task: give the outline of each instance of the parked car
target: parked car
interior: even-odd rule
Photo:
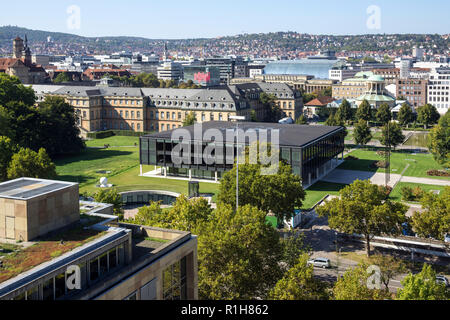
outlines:
[[[436,276],[436,281],[437,283],[441,283],[445,284],[446,287],[449,287],[449,283],[448,279],[445,276],[439,275]]]
[[[446,234],[444,237],[444,241],[448,243],[450,243],[450,234]]]
[[[329,268],[331,267],[331,263],[329,259],[325,258],[317,258],[313,259],[309,259],[307,263],[314,266],[314,267]]]

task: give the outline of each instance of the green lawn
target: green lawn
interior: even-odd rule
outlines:
[[[108,144],[113,147],[135,146],[135,144],[139,145],[139,137],[125,136],[114,136],[107,138],[103,139],[99,139],[86,141],[86,145],[89,147],[102,147],[106,144]]]
[[[101,177],[108,177],[108,182],[112,184],[121,192],[140,189],[149,190],[163,190],[187,194],[188,190],[188,182],[184,181],[159,178],[155,178],[139,177],[139,147],[113,147],[106,149],[98,149],[88,148],[80,154],[75,156],[60,158],[55,161],[57,174],[59,180],[78,182],[80,185],[80,192],[86,191],[92,193],[97,190],[95,186]],[[112,137],[105,139],[101,139],[88,141],[87,145],[91,147],[95,145],[102,146],[107,143],[121,145],[131,145],[139,139],[135,137]],[[218,191],[218,184],[210,183],[200,183],[200,192],[214,194],[214,201]],[[144,166],[144,172],[153,170],[154,166]],[[110,171],[110,173],[100,172],[101,171]]]
[[[408,152],[394,151],[391,155],[391,173],[400,174],[406,166],[408,164],[410,164],[404,175],[414,177],[422,177],[445,180],[450,180],[448,177],[434,177],[428,176],[426,172],[431,169],[443,170],[442,166],[437,163],[431,154],[413,154]],[[366,171],[375,172],[377,171],[384,172],[384,169],[378,169],[368,167],[375,161],[384,160],[384,157],[378,155],[375,150],[360,149],[354,151],[349,154],[360,159],[358,160],[347,160],[338,168],[340,169]]]
[[[306,197],[302,209],[309,209],[319,202],[322,198],[328,194],[333,195],[338,195],[340,190],[346,186],[345,184],[332,183],[328,182],[319,181],[306,190]]]
[[[396,201],[400,201],[402,200],[401,189],[406,186],[412,188],[420,187],[420,188],[426,192],[428,192],[434,190],[439,190],[442,194],[443,190],[444,192],[445,186],[435,185],[430,185],[414,183],[401,182],[396,185],[396,186],[390,195],[390,199]]]

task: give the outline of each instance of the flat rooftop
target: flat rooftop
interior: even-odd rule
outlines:
[[[310,125],[283,124],[273,123],[241,122],[239,122],[239,129],[241,129],[247,133],[250,131],[267,130],[269,143],[270,141],[270,130],[279,130],[279,146],[292,146],[299,147],[304,146],[314,141],[319,140],[323,137],[330,134],[339,132],[343,128],[339,126],[326,126],[320,125],[316,126]],[[200,124],[202,125],[202,133],[209,129],[217,129],[222,132],[224,139],[226,138],[226,131],[233,130],[232,136],[236,127],[236,122],[231,122],[211,121]],[[141,136],[145,138],[171,140],[173,132],[180,129],[175,129],[173,130],[167,131]],[[194,126],[179,128],[188,130],[192,138],[191,141],[196,141],[194,133]],[[204,142],[209,142],[211,141],[204,140]]]
[[[59,181],[45,180],[41,179],[25,178],[18,179],[2,183],[0,183],[0,198],[6,198],[20,200],[28,200],[49,193],[67,188],[76,185],[76,183],[71,183]]]

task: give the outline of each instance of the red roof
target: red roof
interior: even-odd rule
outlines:
[[[331,97],[322,96],[324,97],[319,97],[315,99],[312,100],[306,104],[304,105],[307,106],[325,106],[334,101],[335,101],[335,99]]]

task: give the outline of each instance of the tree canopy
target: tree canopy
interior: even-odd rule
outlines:
[[[261,164],[245,164],[239,165],[239,205],[245,205],[250,204],[265,212],[271,211],[277,216],[279,226],[285,219],[289,219],[293,216],[295,208],[302,206],[302,202],[305,198],[305,192],[302,186],[301,178],[297,175],[293,174],[290,166],[280,161],[277,174],[267,175],[261,174]],[[221,180],[219,188],[218,201],[234,207],[236,206],[236,164],[232,170],[226,173]]]
[[[373,117],[372,111],[372,107],[371,106],[367,100],[363,100],[363,101],[358,108],[356,112],[356,118],[359,120],[371,121]]]
[[[370,128],[365,120],[359,120],[359,122],[355,125],[354,130],[353,136],[354,136],[355,143],[359,145],[365,145],[371,141],[372,137],[372,136]]]
[[[384,124],[385,124],[392,120],[392,116],[389,105],[385,103],[383,103],[378,109],[376,113],[376,119],[380,122]]]
[[[389,145],[394,147],[394,150],[397,145],[403,144],[402,143],[404,142],[405,138],[402,131],[401,127],[395,122],[389,122],[382,128],[381,137],[379,140],[382,145],[387,146]]]
[[[439,121],[438,125],[431,130],[429,134],[429,139],[428,146],[430,151],[433,155],[434,159],[439,163],[446,167],[450,167],[450,111],[447,112]]]
[[[48,179],[54,179],[56,176],[55,166],[43,148],[36,152],[30,149],[21,148],[17,153],[13,155],[10,162],[8,166],[7,173],[8,179],[15,179],[23,177],[35,178]]]
[[[397,119],[402,126],[406,126],[410,123],[414,121],[414,115],[412,111],[410,106],[406,103],[403,103],[398,113],[397,118]]]
[[[421,123],[423,124],[425,129],[432,124],[433,124],[437,123],[440,117],[440,115],[437,110],[436,107],[430,104],[426,104],[426,105],[419,107],[417,113],[418,111],[418,116],[417,120]]]
[[[401,203],[385,200],[386,196],[385,191],[378,186],[373,184],[369,181],[357,180],[341,190],[339,198],[335,198],[325,203],[325,205],[318,207],[317,211],[320,216],[327,216],[330,228],[339,230],[339,231],[350,234],[356,233],[364,236],[366,243],[367,256],[370,256],[370,241],[374,236],[387,235],[397,235],[401,233],[402,229],[401,224],[406,221],[405,215],[407,211],[407,207]]]

